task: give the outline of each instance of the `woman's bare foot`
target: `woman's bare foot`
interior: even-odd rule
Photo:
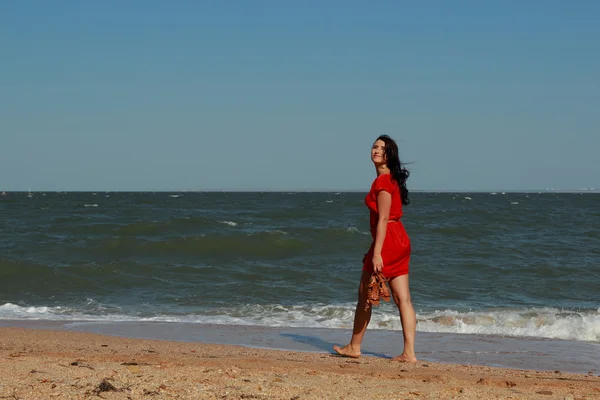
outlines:
[[[352,345],[349,344],[349,345],[342,347],[335,345],[333,347],[336,352],[343,357],[358,358],[362,355],[361,354],[360,350],[357,351],[353,349]]]
[[[392,357],[392,361],[404,362],[409,363],[415,363],[418,361],[417,360],[416,356],[408,356],[403,353],[403,354],[400,355],[393,358]]]

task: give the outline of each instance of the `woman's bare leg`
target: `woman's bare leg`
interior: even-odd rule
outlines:
[[[371,276],[370,272],[363,271],[362,274],[358,292],[358,300],[355,312],[352,338],[349,344],[343,347],[335,345],[333,347],[337,353],[343,356],[357,358],[361,356],[361,344],[368,325],[371,318],[371,313],[372,307],[369,307],[367,311],[365,308],[368,291],[368,287]]]
[[[408,274],[393,278],[389,283],[394,300],[399,310],[404,339],[404,349],[401,355],[393,358],[393,360],[404,362],[417,362],[414,347],[416,328],[416,315],[412,304],[410,295]]]

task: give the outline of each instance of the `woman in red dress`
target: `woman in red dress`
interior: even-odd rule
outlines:
[[[416,327],[416,317],[410,297],[408,273],[411,250],[410,240],[400,219],[402,215],[402,206],[410,203],[406,186],[409,173],[403,166],[399,158],[397,145],[388,135],[382,135],[375,142],[371,150],[371,159],[375,166],[377,175],[365,200],[366,205],[370,211],[370,229],[373,242],[363,260],[362,275],[358,292],[358,301],[355,312],[353,333],[350,343],[343,347],[334,345],[334,351],[343,356],[358,358],[361,354],[361,345],[363,337],[370,320],[372,307],[366,307],[367,303],[368,286],[373,272],[380,272],[388,279],[393,298],[399,310],[404,340],[404,351],[393,360],[405,362],[416,362],[414,343]]]

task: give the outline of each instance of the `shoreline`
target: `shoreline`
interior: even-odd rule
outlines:
[[[357,359],[349,359],[322,352],[304,352],[253,348],[242,346],[131,338],[47,328],[1,327],[0,333],[0,398],[19,399],[98,399],[136,399],[140,398],[173,399],[353,399],[405,398],[412,399],[485,399],[489,398],[552,399],[600,399],[600,377],[593,374],[574,374],[561,371],[535,371],[421,361],[414,364],[398,363],[385,358],[367,355]]]
[[[118,322],[67,320],[0,320],[0,328],[16,328],[91,333],[131,339],[139,339],[238,346],[249,348],[335,355],[333,344],[344,345],[351,335],[350,329],[283,327],[251,325],[226,325],[174,322],[140,321]],[[566,372],[600,375],[600,343],[541,338],[489,335],[417,332],[416,349],[417,358],[425,362],[436,362],[446,364],[460,364],[521,370],[551,371],[560,370]],[[367,331],[362,350],[365,355],[387,360],[401,353],[402,345],[402,331],[374,329]]]

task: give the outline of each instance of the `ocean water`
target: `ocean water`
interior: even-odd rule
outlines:
[[[118,192],[8,193],[0,198],[0,320],[138,322],[157,321],[287,328],[351,328],[362,257],[371,243],[364,193],[302,193],[166,192],[130,193]],[[411,292],[421,332],[564,339],[600,344],[600,193],[411,193],[412,204],[405,208],[403,220],[412,241]],[[393,305],[385,302],[374,310],[370,329],[401,330],[398,312]]]

